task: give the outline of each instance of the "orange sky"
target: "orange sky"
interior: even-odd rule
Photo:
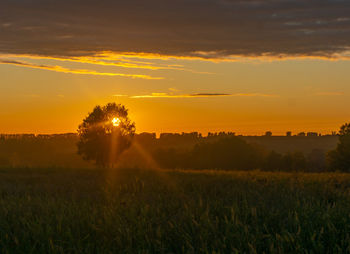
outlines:
[[[31,63],[25,66],[17,64],[0,64],[1,85],[0,106],[0,133],[51,133],[74,132],[81,121],[94,106],[112,102],[122,103],[129,108],[131,117],[136,122],[137,132],[183,132],[198,131],[204,133],[211,131],[232,131],[243,134],[261,134],[270,129],[275,134],[283,134],[287,131],[313,131],[328,133],[338,129],[340,125],[350,119],[350,114],[346,106],[350,98],[349,84],[350,78],[348,74],[349,62],[345,60],[334,61],[311,59],[300,59],[280,61],[271,61],[255,59],[241,59],[235,62],[226,61],[220,62],[180,59],[160,59],[124,58],[128,60],[147,61],[149,66],[174,66],[179,69],[141,70],[87,63],[18,56],[6,56],[14,61]],[[85,70],[102,73],[117,73],[118,71],[132,75],[147,75],[160,79],[137,78],[130,76],[119,76],[84,74],[63,72],[49,69],[31,68],[35,66],[63,66],[57,69]]]

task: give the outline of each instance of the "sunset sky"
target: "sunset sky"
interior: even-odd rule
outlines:
[[[338,130],[340,125],[350,120],[350,1],[346,0],[182,0],[126,0],[0,0],[0,133],[54,133],[75,132],[79,124],[95,105],[113,102],[124,104],[129,110],[131,118],[136,122],[137,132],[183,132],[233,131],[240,134],[259,135],[270,129],[275,135],[287,132],[314,131],[325,133]]]

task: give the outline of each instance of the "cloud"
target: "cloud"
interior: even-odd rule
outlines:
[[[92,70],[80,69],[71,69],[60,66],[41,65],[29,63],[21,61],[10,60],[4,59],[0,59],[0,64],[6,64],[13,65],[30,68],[46,70],[65,73],[78,74],[92,75],[107,76],[118,76],[132,78],[149,79],[153,79],[157,80],[160,79],[164,79],[161,77],[155,77],[147,75],[136,74],[114,73],[104,72],[100,72]]]
[[[350,1],[346,0],[181,0],[130,0],[126,1],[116,0],[54,0],[50,1],[38,0],[25,1],[21,0],[1,0],[0,14],[0,53],[27,54],[55,57],[82,57],[93,56],[101,52],[112,52],[117,53],[132,52],[140,57],[154,55],[190,58],[236,60],[236,57],[279,59],[301,57],[328,59],[349,59],[350,39]],[[131,64],[127,68],[140,68]]]
[[[277,95],[270,94],[252,93],[238,93],[234,94],[222,93],[205,93],[185,94],[179,94],[157,93],[150,93],[152,94],[142,95],[138,95],[130,96],[130,98],[137,98],[135,99],[144,98],[193,98],[214,97],[226,97],[230,96],[239,97],[277,97]]]
[[[91,64],[96,65],[109,66],[127,68],[145,69],[152,70],[186,70],[186,69],[178,67],[167,65],[156,65],[149,63],[134,61],[127,59],[123,58],[123,56],[115,57],[111,57],[106,53],[102,53],[93,56],[71,57],[55,57],[35,55],[25,54],[1,54],[1,56],[9,58],[18,58],[37,59],[41,59],[61,61],[65,61],[83,63]],[[114,61],[117,60],[117,62]]]
[[[182,71],[194,73],[199,74],[216,74],[211,72],[203,72],[194,70],[187,68],[181,65],[165,64],[157,64],[149,62],[139,61],[134,60],[136,54],[130,54],[130,56],[125,53],[123,55],[117,54],[110,52],[98,52],[100,53],[91,56],[71,57],[60,57],[46,56],[26,54],[4,54],[0,53],[0,57],[11,58],[17,59],[18,58],[47,60],[51,60],[67,62],[73,62],[85,64],[89,64],[103,66],[108,66],[126,68],[136,69],[159,70],[169,70]],[[162,57],[159,58],[162,59]]]

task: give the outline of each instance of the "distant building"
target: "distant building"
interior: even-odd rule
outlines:
[[[307,135],[309,137],[317,137],[318,135],[318,133],[314,132],[308,132]]]
[[[265,134],[265,136],[270,137],[272,136],[272,132],[271,131],[267,131]]]
[[[289,137],[293,136],[292,135],[292,133],[293,132],[290,131],[286,132],[286,136]]]
[[[297,134],[297,136],[304,137],[306,136],[305,132],[301,132]]]

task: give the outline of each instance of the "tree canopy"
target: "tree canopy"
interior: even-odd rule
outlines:
[[[78,129],[79,140],[77,145],[78,147],[78,153],[86,160],[93,160],[98,166],[107,167],[113,167],[118,161],[123,151],[130,147],[135,131],[135,124],[129,119],[128,110],[123,105],[114,103],[109,103],[104,106],[97,106],[88,115],[79,126]]]
[[[350,123],[345,123],[347,124],[342,125],[339,132],[339,141],[336,149],[329,152],[328,156],[329,156],[330,167],[334,170],[339,170],[343,171],[350,172]]]

